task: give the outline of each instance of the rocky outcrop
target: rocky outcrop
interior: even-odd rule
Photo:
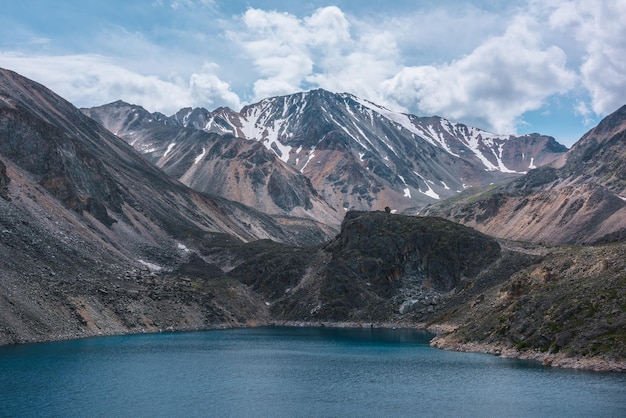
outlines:
[[[500,258],[500,246],[496,241],[471,229],[442,219],[412,217],[380,212],[353,212],[347,213],[338,236],[322,248],[292,249],[268,243],[263,247],[257,246],[256,254],[229,272],[228,276],[251,286],[271,304],[271,313],[275,319],[299,321],[390,321],[402,319],[402,315],[412,312],[412,321],[434,312],[440,299],[460,286],[475,280],[479,274]],[[246,259],[245,253],[238,258]]]
[[[610,246],[579,248],[553,248],[543,256],[540,262],[518,271],[507,281],[486,291],[483,298],[467,304],[446,317],[446,322],[455,324],[455,330],[439,336],[434,344],[443,348],[471,351],[483,351],[514,357],[537,359],[548,365],[604,370],[626,371],[626,351],[624,343],[626,336],[626,281],[623,273],[626,269],[626,262],[623,256],[625,249],[624,244]]]
[[[381,295],[388,294],[390,287],[408,274],[421,276],[427,286],[441,292],[448,292],[457,286],[462,278],[473,278],[483,269],[497,259],[500,254],[500,246],[494,239],[463,226],[438,218],[395,216],[382,212],[349,212],[344,219],[340,233],[336,239],[326,246],[326,250],[333,255],[333,263],[345,265],[354,273],[358,273],[372,285]]]

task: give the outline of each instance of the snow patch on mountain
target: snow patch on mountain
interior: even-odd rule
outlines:
[[[316,146],[313,146],[309,152],[307,156],[308,157],[306,162],[304,164],[300,170],[301,173],[303,173],[305,168],[314,157],[315,155],[314,151],[315,151]]]
[[[332,114],[322,107],[323,110],[329,118],[333,122],[338,126],[351,138],[360,145],[364,149],[369,151],[370,149],[367,145],[362,142],[354,135],[342,124],[337,121],[333,116]],[[369,141],[365,135],[363,134],[364,138]]]
[[[271,124],[268,122],[269,116],[265,106],[252,108],[252,113],[245,116],[241,119],[241,131],[246,139],[254,139],[262,142],[267,149],[272,151],[283,161],[287,163],[292,147],[283,144],[279,139],[282,130],[283,134],[288,127],[287,119],[280,119],[274,120]],[[261,102],[265,105],[267,101]]]
[[[194,163],[194,164],[198,164],[204,157],[206,154],[206,150],[203,146],[202,148],[202,153],[195,158]]]
[[[414,174],[421,178],[427,188],[427,190],[425,191],[419,190],[420,192],[421,193],[434,199],[439,200],[440,200],[440,197],[428,183],[431,182],[429,183],[435,184],[431,181],[427,180],[421,175],[418,172],[414,171]]]
[[[458,131],[460,126],[440,117],[438,125],[431,124],[424,126],[415,123],[411,115],[392,111],[384,107],[375,104],[364,99],[353,97],[353,99],[366,108],[377,113],[396,124],[399,130],[406,129],[411,133],[444,150],[455,157],[460,157],[458,153],[454,152],[446,140],[446,136],[460,139],[483,164],[487,171],[499,171],[505,173],[517,173],[507,168],[502,160],[502,148],[504,144],[504,137],[474,128],[467,128],[467,136]],[[495,157],[496,164],[493,163],[483,154],[484,150]],[[502,140],[497,145],[494,140]]]
[[[173,143],[169,144],[165,152],[162,157],[166,157],[170,152],[172,149],[176,144],[175,142],[171,142]]]
[[[374,111],[383,116],[389,120],[396,123],[398,125],[398,129],[404,128],[410,132],[421,136],[422,132],[412,122],[409,116],[405,114],[392,111],[381,106],[376,105],[366,100],[355,97],[354,96],[354,100],[366,107]],[[429,138],[423,138],[432,144],[437,145]]]
[[[460,157],[458,154],[454,153],[446,141],[442,133],[437,131],[434,125],[430,124],[424,130],[416,126],[416,129],[420,132],[422,137],[432,144],[440,147],[446,150],[447,152],[456,157]],[[439,127],[450,135],[454,135],[451,131],[449,126],[450,122],[444,119],[441,119]]]

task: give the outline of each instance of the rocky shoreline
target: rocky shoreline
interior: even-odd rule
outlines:
[[[528,350],[521,351],[514,348],[491,344],[485,344],[473,342],[464,343],[448,341],[442,336],[437,336],[430,342],[431,346],[440,349],[453,351],[482,353],[495,355],[505,358],[514,358],[524,360],[531,360],[539,362],[544,366],[556,367],[570,369],[604,372],[626,372],[626,361],[617,361],[600,357],[569,357],[560,353],[554,354]]]
[[[580,370],[604,372],[626,372],[626,361],[618,361],[601,357],[569,357],[561,353],[554,354],[528,350],[521,351],[513,348],[492,344],[485,344],[474,342],[464,343],[449,341],[444,338],[446,334],[458,328],[451,324],[440,324],[428,325],[421,323],[379,323],[373,322],[369,323],[359,322],[330,322],[322,321],[316,322],[294,321],[275,321],[267,325],[276,326],[312,327],[357,328],[376,328],[409,329],[421,330],[436,335],[429,344],[435,348],[452,351],[482,353],[489,354],[505,358],[512,358],[536,361],[546,366]]]

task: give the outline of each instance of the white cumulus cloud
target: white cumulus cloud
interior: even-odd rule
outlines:
[[[518,0],[507,2],[431,2],[383,8],[325,6],[303,14],[314,3],[281,3],[289,12],[246,7],[240,4],[231,9],[214,0],[153,0],[151,10],[162,18],[147,28],[132,19],[120,21],[94,16],[84,37],[48,38],[54,34],[8,20],[4,37],[16,36],[0,54],[0,65],[43,83],[78,106],[92,106],[121,99],[169,114],[188,106],[240,108],[245,103],[319,87],[336,92],[348,92],[395,110],[427,115],[436,114],[498,133],[514,133],[541,115],[570,108],[569,114],[590,123],[626,103],[626,0]]]
[[[343,13],[339,8],[333,6],[319,9],[304,19],[287,13],[250,9],[243,15],[244,31],[233,36],[249,55],[255,68],[261,76],[254,84],[254,99],[318,87],[341,92],[346,91],[398,110],[440,115],[467,122],[495,132],[514,133],[522,122],[524,112],[540,109],[552,95],[567,93],[574,87],[578,77],[575,71],[567,67],[567,54],[556,44],[547,44],[543,34],[543,25],[529,10],[512,17],[501,33],[482,39],[474,49],[456,59],[434,65],[406,65],[399,41],[405,49],[409,40],[406,34],[402,35],[385,26],[390,20],[378,22],[358,20]],[[415,22],[416,32],[422,26],[432,26],[431,22],[420,26]],[[475,9],[468,9],[468,13],[476,13]],[[407,28],[406,18],[402,27]],[[422,37],[415,37],[423,43]]]
[[[209,106],[215,103],[231,106],[238,111],[241,105],[239,98],[230,88],[229,84],[221,80],[211,72],[216,68],[213,64],[204,65],[201,71],[191,74],[189,82],[180,77],[164,79],[155,75],[145,75],[132,71],[117,64],[110,59],[98,55],[84,54],[80,55],[32,56],[10,53],[0,53],[0,66],[6,67],[34,80],[41,82],[56,93],[69,100],[77,106],[86,107],[95,106],[121,99],[131,103],[140,105],[151,111],[158,111],[168,114],[173,114],[182,107],[193,106]]]
[[[517,17],[502,35],[490,38],[467,55],[450,63],[438,66],[424,66],[406,67],[383,85],[388,96],[407,106],[415,105],[424,112],[464,120],[470,120],[487,129],[500,133],[515,132],[521,116],[527,111],[539,109],[550,95],[568,92],[574,85],[577,78],[575,73],[566,67],[566,54],[556,45],[545,46],[535,22],[525,17]]]
[[[217,68],[217,64],[205,64],[201,72],[192,74],[189,82],[191,97],[194,104],[200,104],[204,107],[212,107],[217,104],[218,105],[227,106],[238,111],[242,106],[239,96],[231,90],[230,84],[220,79],[214,72]]]
[[[549,18],[550,24],[566,36],[573,36],[583,49],[583,59],[580,70],[583,85],[589,92],[591,104],[594,113],[601,115],[608,114],[626,103],[626,2],[617,0],[561,0],[550,3],[553,11]]]
[[[156,109],[166,111],[175,111],[191,101],[187,87],[173,81],[165,81],[153,76],[141,75],[114,64],[109,60],[101,56],[86,54],[82,55],[40,56],[26,56],[2,53],[0,57],[1,64],[37,81],[45,80],[45,85],[60,95],[78,106],[92,106],[110,102],[120,99],[133,103],[139,104],[149,109]]]
[[[311,87],[320,87],[334,91],[346,91],[373,99],[385,100],[378,85],[398,70],[397,62],[399,58],[395,40],[387,31],[362,25],[357,28],[353,28],[348,17],[336,5],[318,9],[306,18],[299,18],[291,14],[250,8],[243,16],[244,27],[242,33],[231,32],[231,37],[237,41],[249,55],[261,78],[254,83],[254,99],[259,100],[265,97],[291,93]]]

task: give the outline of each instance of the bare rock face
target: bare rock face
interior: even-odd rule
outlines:
[[[407,217],[379,212],[368,213],[350,212],[345,216],[340,235],[325,248],[333,254],[333,262],[340,264],[346,264],[355,273],[359,273],[383,294],[387,293],[390,287],[408,272],[422,277],[433,289],[444,292],[448,292],[458,285],[462,277],[474,277],[486,266],[499,257],[500,249],[499,244],[492,238],[466,227],[438,218]]]
[[[606,188],[617,195],[626,196],[626,143],[626,105],[625,105],[601,121],[598,125],[583,136],[565,156],[563,165],[560,170],[562,177],[574,179],[578,182],[588,183],[593,182]]]
[[[21,102],[5,100],[0,103],[2,114],[0,121],[0,153],[34,175],[39,183],[70,208],[80,213],[85,210],[90,212],[96,219],[109,226],[114,223],[107,210],[121,213],[122,193],[113,180],[107,175],[102,160],[93,157],[94,144],[80,139],[76,134],[69,136],[66,130],[72,125],[76,131],[90,132],[92,137],[97,137],[99,133],[88,119],[83,119],[69,103],[60,101],[56,103],[46,102],[46,89],[34,84],[24,86],[19,77],[12,77],[8,73],[2,77],[0,94],[7,97],[21,90],[27,94],[21,95]],[[55,121],[46,106],[56,106],[57,110],[66,117]],[[40,98],[40,102],[35,104],[36,96]],[[47,97],[52,102],[52,97]]]

